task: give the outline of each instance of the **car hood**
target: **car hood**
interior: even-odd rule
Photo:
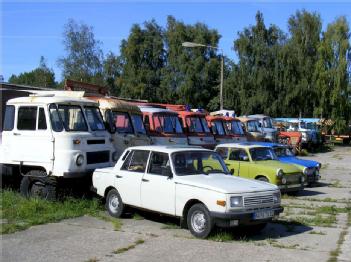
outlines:
[[[285,163],[277,160],[267,160],[265,161],[255,161],[256,166],[261,166],[267,168],[271,168],[276,170],[278,169],[282,169],[284,173],[294,173],[301,172],[299,168],[298,168],[292,164]]]
[[[207,175],[199,175],[177,176],[175,183],[185,185],[207,189],[223,193],[245,193],[275,190],[278,188],[275,185],[268,183],[260,181],[236,177],[236,176],[220,174],[211,174]]]
[[[291,156],[287,156],[285,157],[279,157],[279,160],[283,162],[289,163],[296,164],[306,167],[310,168],[317,167],[319,164],[319,162],[311,160],[306,160],[298,158]]]

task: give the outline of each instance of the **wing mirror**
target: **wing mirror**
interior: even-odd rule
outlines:
[[[106,122],[105,123],[105,127],[108,132],[112,134],[114,134],[116,132],[116,128],[114,124]]]

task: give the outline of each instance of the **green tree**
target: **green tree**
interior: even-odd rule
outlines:
[[[93,28],[83,23],[79,24],[73,20],[71,18],[64,28],[64,34],[63,32],[64,39],[63,43],[66,52],[65,56],[58,59],[59,66],[62,67],[63,72],[62,74],[63,78],[86,82],[96,84],[103,84],[103,67],[102,63],[103,59],[103,53],[100,47],[100,41],[96,40],[93,32]]]
[[[108,85],[111,94],[116,96],[120,95],[121,89],[121,85],[119,82],[120,78],[122,74],[123,65],[120,57],[115,55],[111,52],[109,52],[106,56],[106,57],[103,63],[103,70],[104,82],[107,87]]]
[[[350,79],[351,52],[350,39],[350,29],[347,21],[345,17],[339,17],[336,21],[328,25],[326,32],[323,33],[323,37],[318,49],[318,59],[315,73],[316,85],[318,94],[319,106],[315,109],[315,113],[323,117],[333,119],[335,122],[335,129],[339,132],[345,128],[350,120],[351,116],[349,95],[351,95],[351,90],[349,89]]]
[[[160,92],[161,71],[165,62],[165,53],[163,39],[163,32],[161,27],[153,20],[148,22],[145,22],[143,28],[138,25],[134,25],[127,40],[123,40],[121,47],[121,56],[120,58],[123,65],[122,74],[118,81],[121,86],[121,96],[125,97],[142,99],[146,99],[150,101],[160,101],[159,90]]]
[[[41,56],[39,64],[39,66],[35,69],[29,72],[20,73],[18,76],[14,75],[12,75],[9,79],[9,83],[18,84],[28,85],[40,87],[46,87],[53,88],[57,86],[57,84],[55,81],[55,75],[52,69],[49,69],[46,64],[45,57]]]

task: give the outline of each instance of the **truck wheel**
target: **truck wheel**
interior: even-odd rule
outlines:
[[[120,196],[120,195],[116,189],[113,189],[109,191],[106,197],[106,202],[105,206],[109,214],[114,217],[119,218],[122,214],[124,210],[124,206],[125,207]]]
[[[52,201],[56,200],[57,196],[57,191],[56,180],[55,178],[43,177],[47,174],[43,171],[33,170],[29,172],[22,178],[20,186],[20,191],[23,196],[28,198],[31,197],[36,197]]]
[[[206,238],[211,232],[213,228],[214,224],[214,222],[208,210],[204,205],[199,203],[194,205],[189,209],[187,217],[187,224],[190,231],[195,237],[202,238]]]

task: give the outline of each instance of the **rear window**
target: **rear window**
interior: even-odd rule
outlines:
[[[18,111],[17,129],[20,130],[36,130],[36,125],[37,111],[37,107],[20,107]]]
[[[14,126],[15,108],[14,106],[10,105],[9,105],[7,106],[6,107],[4,121],[3,130],[5,131],[9,131],[13,130]]]

